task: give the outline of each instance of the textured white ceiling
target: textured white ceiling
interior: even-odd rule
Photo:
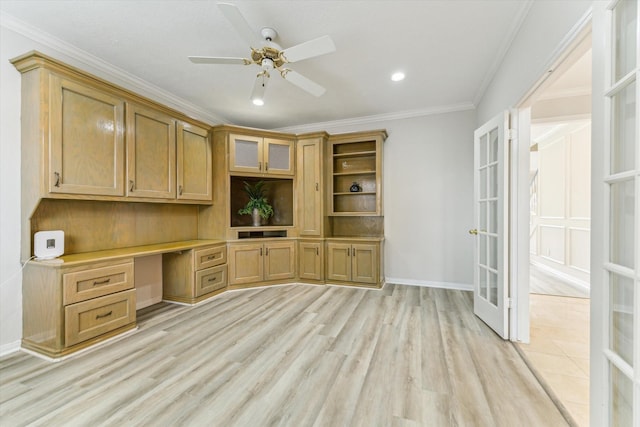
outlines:
[[[425,112],[471,108],[483,93],[530,3],[518,0],[336,1],[233,1],[256,32],[268,25],[279,32],[278,43],[285,48],[327,34],[332,37],[337,47],[335,53],[293,64],[292,68],[327,88],[323,97],[313,97],[275,75],[271,78],[263,108],[254,106],[248,101],[258,66],[196,65],[187,60],[188,55],[249,57],[248,47],[221,13],[215,1],[107,0],[77,1],[32,0],[28,1],[2,0],[0,10],[4,13],[101,59],[170,93],[196,107],[233,124],[266,128],[276,128],[378,115],[413,115]],[[391,82],[390,73],[403,69],[407,77],[402,83]]]

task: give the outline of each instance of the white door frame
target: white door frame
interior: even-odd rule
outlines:
[[[587,42],[587,38],[591,32],[591,11],[588,11],[555,50],[549,62],[544,69],[547,70],[522,98],[511,112],[513,136],[511,148],[510,193],[510,246],[511,250],[510,267],[510,294],[512,301],[512,309],[510,315],[510,340],[526,343],[530,342],[529,295],[529,214],[529,180],[531,107],[537,95],[552,83],[553,79],[549,78],[579,45]]]

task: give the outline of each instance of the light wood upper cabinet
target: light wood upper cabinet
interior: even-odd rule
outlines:
[[[230,134],[229,139],[229,170],[232,172],[238,172],[262,174],[267,175],[294,175],[294,140],[288,140],[236,134]]]
[[[170,116],[161,112],[133,104],[127,104],[127,195],[137,197],[170,199],[176,197],[175,176],[176,155],[175,120]]]
[[[118,196],[124,196],[123,176],[124,154],[124,100],[110,94],[56,75],[50,75],[50,134],[48,191],[54,193]]]
[[[208,130],[197,126],[182,122],[178,122],[177,127],[177,198],[182,199],[212,201],[212,157],[211,142]]]
[[[310,236],[319,237],[323,235],[323,229],[324,207],[322,195],[323,183],[322,175],[323,155],[323,147],[324,137],[315,137],[311,138],[303,138],[298,141],[297,148],[297,197],[298,201],[297,210],[300,236]]]

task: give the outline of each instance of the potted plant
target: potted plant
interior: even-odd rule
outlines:
[[[274,215],[274,212],[272,207],[267,201],[265,194],[265,182],[262,180],[252,185],[244,180],[244,192],[248,195],[249,199],[245,207],[239,210],[237,214],[244,215],[252,214],[252,218],[253,226],[260,226],[262,221],[267,219]]]

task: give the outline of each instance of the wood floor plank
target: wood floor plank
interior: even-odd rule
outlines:
[[[509,343],[501,340],[473,314],[471,295],[467,292],[387,284],[382,290],[321,286],[294,285],[259,288],[222,293],[206,303],[191,307],[164,303],[139,311],[139,331],[58,363],[49,363],[23,352],[0,358],[0,425],[5,426],[145,426],[360,426],[565,426],[565,421]]]

